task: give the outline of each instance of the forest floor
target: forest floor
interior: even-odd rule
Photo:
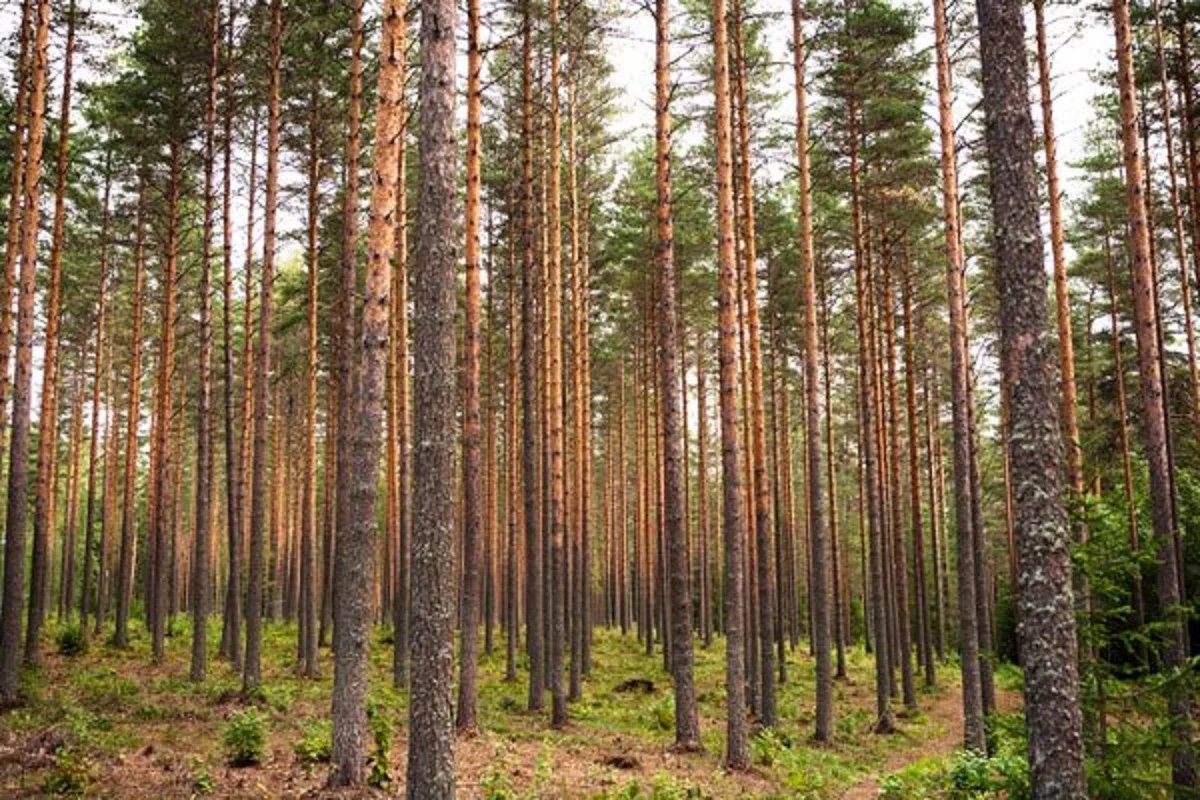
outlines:
[[[458,742],[459,796],[489,798],[727,798],[742,797],[875,798],[888,775],[923,764],[944,764],[963,738],[957,668],[942,667],[937,688],[920,692],[920,712],[899,714],[897,734],[874,735],[873,667],[869,656],[854,648],[848,654],[848,680],[835,683],[835,746],[820,749],[808,741],[813,719],[813,663],[804,644],[788,655],[788,681],[779,687],[780,728],[752,739],[753,770],[743,774],[727,773],[721,765],[724,742],[723,647],[696,648],[696,669],[704,752],[680,756],[671,751],[673,710],[670,680],[663,672],[661,653],[649,657],[633,636],[597,629],[583,700],[571,705],[571,725],[561,732],[550,729],[547,713],[525,712],[526,683],[504,683],[503,639],[498,635],[496,652],[482,658],[479,703],[481,734]],[[240,681],[225,662],[213,660],[208,680],[198,685],[188,680],[190,629],[179,621],[162,665],[151,664],[148,635],[135,625],[130,649],[119,650],[95,641],[85,654],[67,658],[48,646],[41,669],[24,676],[25,704],[0,716],[0,797],[32,797],[58,793],[106,797],[320,797],[327,766],[319,761],[328,748],[332,663],[324,650],[322,680],[305,680],[294,675],[295,627],[267,625],[262,696],[249,704],[239,696]],[[388,751],[388,794],[402,790],[407,739],[407,697],[390,689],[390,645],[380,637],[373,646],[371,707]],[[251,767],[230,767],[223,739],[229,723],[252,706],[266,734],[262,763]],[[632,678],[649,678],[654,688],[644,693],[617,692],[616,686]],[[1001,707],[1011,711],[1019,707],[1019,696],[1001,680]],[[212,624],[212,653],[216,651],[219,624]]]

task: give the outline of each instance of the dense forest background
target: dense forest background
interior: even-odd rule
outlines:
[[[1084,5],[886,0],[642,0],[432,0],[332,3],[309,0],[10,0],[0,11],[7,74],[0,88],[0,182],[7,207],[0,309],[0,474],[6,482],[0,649],[0,793],[182,796],[404,791],[410,796],[1190,797],[1197,792],[1192,641],[1200,632],[1189,591],[1200,579],[1200,381],[1192,293],[1200,284],[1200,110],[1193,53],[1200,8],[1189,0]]]

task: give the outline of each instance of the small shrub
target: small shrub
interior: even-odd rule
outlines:
[[[87,638],[82,628],[76,624],[69,624],[59,629],[55,637],[55,641],[58,654],[69,658],[73,658],[87,653],[88,643]]]
[[[214,794],[216,790],[216,784],[215,780],[210,773],[205,763],[199,759],[191,759],[189,762],[189,769],[191,778],[193,795],[202,796]]]
[[[55,756],[55,763],[46,778],[44,787],[47,794],[61,796],[82,796],[86,791],[91,781],[90,764],[83,754],[71,747],[60,747]]]
[[[368,700],[368,722],[373,738],[373,745],[368,757],[369,772],[368,777],[368,784],[374,787],[386,790],[391,783],[390,766],[390,759],[392,739],[392,730],[389,716],[375,698]]]
[[[480,780],[481,797],[485,800],[518,800],[519,796],[511,787],[506,777],[498,771],[494,771],[483,776]]]
[[[781,753],[785,748],[785,744],[777,732],[772,728],[763,728],[756,732],[751,740],[751,754],[753,762],[768,767],[774,766],[778,762]]]
[[[260,764],[265,754],[266,734],[266,724],[264,719],[254,708],[232,715],[227,724],[223,736],[223,741],[230,766],[240,767]]]
[[[316,764],[329,762],[331,758],[331,723],[326,720],[317,720],[305,726],[300,739],[293,745],[293,750],[297,758],[307,769]]]
[[[668,731],[673,730],[675,722],[675,714],[674,699],[672,695],[666,695],[652,707],[653,720],[653,727],[661,730]]]
[[[987,756],[972,750],[967,750],[958,753],[953,762],[950,775],[952,789],[956,797],[975,798],[985,796],[993,787],[990,761]]]

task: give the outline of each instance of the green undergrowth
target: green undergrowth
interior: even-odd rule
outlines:
[[[857,648],[847,652],[849,678],[835,683],[835,744],[821,748],[810,741],[814,720],[814,670],[804,642],[788,655],[786,681],[778,686],[779,727],[755,732],[751,744],[753,770],[747,777],[723,770],[725,726],[724,650],[720,639],[695,651],[696,685],[704,753],[682,756],[669,755],[674,723],[673,691],[659,651],[647,656],[637,638],[598,628],[591,652],[592,668],[580,700],[570,705],[571,725],[559,732],[548,727],[548,711],[527,711],[527,674],[522,663],[516,682],[506,682],[503,646],[481,656],[479,690],[480,744],[488,753],[471,777],[477,795],[489,798],[560,797],[565,789],[600,798],[828,797],[876,775],[880,765],[908,753],[918,759],[928,741],[946,736],[946,722],[924,713],[900,716],[896,735],[874,735],[873,667],[870,657]],[[104,785],[130,760],[143,758],[175,775],[188,794],[222,794],[228,775],[295,774],[293,780],[319,785],[329,767],[332,660],[322,649],[321,679],[304,679],[296,673],[294,624],[266,624],[264,636],[263,684],[253,696],[244,696],[240,676],[217,656],[221,627],[215,617],[209,627],[211,660],[205,682],[189,681],[190,621],[181,616],[172,625],[163,665],[152,663],[149,633],[135,620],[128,649],[119,649],[98,635],[68,657],[47,647],[44,667],[24,675],[24,704],[0,718],[0,730],[31,736],[52,728],[61,738],[52,761],[16,775],[0,772],[0,794],[17,787],[76,795]],[[392,688],[390,635],[380,630],[371,651],[369,768],[373,784],[396,792],[406,735],[408,695]],[[940,674],[941,686],[919,695],[923,708],[956,691],[956,674],[945,668]],[[619,685],[638,678],[652,682],[651,691],[618,691]],[[50,643],[65,630],[67,626],[46,632]]]

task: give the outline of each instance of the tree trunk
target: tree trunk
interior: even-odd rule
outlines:
[[[122,528],[118,570],[117,605],[114,639],[116,646],[123,648],[128,646],[128,624],[133,589],[137,518],[138,514],[136,497],[138,437],[142,383],[144,260],[144,209],[146,188],[144,172],[139,168],[134,235],[133,260],[134,271],[132,292],[133,300],[130,365],[124,462]]]
[[[396,251],[393,281],[394,304],[396,317],[396,412],[398,470],[397,470],[399,518],[397,522],[399,537],[396,571],[397,583],[393,609],[394,642],[393,647],[393,684],[399,690],[407,685],[407,665],[410,648],[410,624],[411,592],[410,588],[412,515],[411,437],[408,328],[408,248],[407,155],[408,113],[402,113],[396,138],[397,156],[396,219]],[[407,26],[404,14],[400,14],[393,32],[398,84],[404,89],[407,79]]]
[[[466,183],[465,219],[465,324],[463,338],[463,425],[462,434],[463,516],[460,663],[460,677],[457,702],[457,728],[460,733],[473,733],[478,725],[476,706],[477,699],[478,633],[481,602],[482,533],[483,517],[481,476],[480,373],[479,333],[480,329],[480,211],[482,91],[481,86],[482,58],[479,39],[480,13],[479,0],[468,0],[467,9],[468,24]]]
[[[957,167],[945,6],[943,0],[933,0],[937,62],[942,182],[942,210],[947,254],[946,279],[950,321],[951,376],[954,454],[955,522],[957,531],[959,628],[964,718],[964,747],[981,752],[986,752],[979,654],[979,641],[973,576],[975,572],[971,518],[970,437],[967,415],[967,395],[968,391],[963,258],[959,234]]]
[[[105,153],[105,183],[103,192],[99,260],[100,276],[97,301],[96,330],[96,342],[93,361],[94,369],[91,403],[87,487],[87,499],[85,517],[85,538],[82,569],[82,591],[80,601],[80,630],[87,636],[87,620],[92,601],[92,586],[91,579],[95,516],[97,505],[97,464],[100,441],[100,411],[102,379],[106,366],[105,339],[108,301],[109,273],[108,251],[110,230],[111,154]],[[74,580],[72,568],[67,587],[66,603],[71,605]],[[100,579],[96,606],[97,610],[103,604],[104,582]],[[101,577],[104,570],[103,543],[97,560]],[[105,497],[109,491],[108,476],[106,471]],[[99,613],[97,619],[97,634],[99,631]],[[74,559],[74,552],[69,556]]]
[[[3,269],[0,279],[0,460],[2,460],[6,439],[4,435],[8,420],[5,413],[10,386],[9,381],[13,331],[12,295],[16,279],[17,264],[22,251],[24,180],[27,169],[26,152],[26,137],[29,111],[28,94],[31,87],[33,31],[35,0],[21,0],[21,23],[18,34],[18,53],[14,71],[17,85],[14,100],[13,132],[11,141],[10,182]]]
[[[43,378],[40,401],[36,490],[31,563],[30,594],[24,658],[28,665],[40,664],[40,634],[45,615],[45,601],[51,556],[50,543],[54,527],[54,485],[58,458],[59,362],[62,282],[61,278],[66,218],[66,202],[73,59],[74,55],[76,13],[73,1],[68,9],[58,141],[56,159],[54,214],[51,244],[42,372]]]
[[[210,7],[210,57],[205,118],[204,199],[200,293],[200,322],[199,387],[197,409],[194,554],[191,593],[193,619],[192,663],[190,676],[193,681],[203,681],[207,664],[207,620],[209,608],[209,558],[212,512],[210,503],[213,466],[212,403],[211,369],[212,353],[211,285],[212,279],[212,242],[215,219],[214,173],[217,87],[220,35],[220,0],[215,0]]]
[[[270,0],[270,67],[267,92],[268,98],[267,163],[264,209],[264,226],[257,350],[255,358],[253,440],[250,517],[250,557],[246,615],[247,640],[243,676],[243,690],[249,695],[259,690],[262,678],[262,622],[266,535],[266,477],[268,453],[268,399],[270,375],[272,294],[275,262],[280,122],[281,43],[282,33],[282,0]]]
[[[793,58],[797,127],[796,142],[800,176],[800,227],[802,262],[802,298],[804,310],[805,430],[810,549],[812,563],[811,592],[812,641],[816,665],[816,715],[814,740],[820,743],[831,743],[833,735],[833,701],[831,664],[827,526],[822,499],[821,472],[820,399],[817,303],[807,99],[803,10],[800,0],[792,0]],[[830,488],[830,509],[837,503],[833,488],[831,461]],[[844,658],[839,640],[839,673],[844,675]],[[835,565],[834,569],[835,595],[837,570]]]
[[[936,685],[936,670],[934,662],[927,596],[924,526],[921,504],[920,430],[918,426],[916,392],[917,368],[915,351],[914,306],[910,265],[902,278],[902,296],[904,319],[904,349],[907,433],[909,452],[909,498],[913,541],[914,595],[918,629],[918,650],[927,688]]]
[[[1015,485],[1015,510],[1019,553],[1021,654],[1025,675],[1026,712],[1032,796],[1036,798],[1083,798],[1087,796],[1083,760],[1082,721],[1079,705],[1074,601],[1071,586],[1070,536],[1066,511],[1062,502],[1060,438],[1051,369],[1052,361],[1044,313],[1046,298],[1043,245],[1040,235],[1032,125],[1027,102],[1028,80],[1022,7],[1013,0],[979,0],[983,97],[991,178],[990,187],[1001,326],[1002,384],[1011,410],[1008,446]]]
[[[318,634],[316,585],[317,489],[317,442],[319,303],[320,208],[321,140],[320,98],[315,86],[310,97],[307,191],[307,360],[305,380],[304,481],[302,489],[301,518],[299,661],[301,673],[310,678],[319,678]]]
[[[658,293],[658,339],[661,392],[659,400],[663,432],[664,521],[666,533],[669,582],[669,614],[672,633],[670,661],[674,680],[675,718],[675,749],[693,752],[701,747],[693,670],[693,648],[691,635],[692,609],[690,579],[690,562],[683,504],[683,484],[686,479],[685,465],[682,461],[682,432],[680,417],[678,336],[677,299],[672,222],[669,0],[656,0],[655,13],[656,39],[656,194]]]
[[[450,800],[455,793],[454,736],[451,699],[455,597],[453,581],[454,530],[453,489],[455,382],[453,371],[455,352],[454,322],[456,307],[454,242],[444,234],[455,227],[456,148],[455,141],[455,4],[450,0],[422,0],[421,15],[420,149],[423,180],[420,186],[416,262],[422,265],[415,278],[415,339],[423,344],[415,353],[414,549],[413,568],[414,585],[423,588],[413,596],[413,670],[409,730],[422,731],[420,746],[410,746],[407,768],[407,797]]]
[[[147,559],[148,575],[147,609],[152,629],[152,649],[155,662],[160,664],[165,657],[165,639],[170,613],[170,569],[169,548],[172,476],[171,472],[172,444],[171,432],[174,409],[173,375],[175,358],[178,268],[180,241],[180,225],[179,210],[182,179],[182,145],[177,141],[171,141],[169,148],[169,173],[165,267],[161,286],[162,298],[157,382],[154,403],[153,439],[156,454],[151,471],[150,511],[147,532],[148,540],[153,540],[153,570],[149,569],[151,561]]]
[[[359,786],[367,779],[367,735],[368,648],[371,629],[379,465],[390,308],[391,265],[394,254],[398,154],[394,144],[404,110],[396,50],[395,28],[404,9],[394,0],[384,6],[375,132],[375,151],[369,212],[367,267],[358,372],[359,381],[349,469],[351,507],[345,517],[348,526],[338,531],[334,571],[335,593],[333,639],[334,660],[333,737],[331,786]],[[427,730],[424,726],[413,725],[413,730]]]
[[[745,771],[749,766],[745,697],[745,657],[743,629],[744,574],[741,469],[737,426],[736,321],[736,280],[735,229],[730,111],[729,67],[725,0],[712,0],[713,33],[716,152],[719,289],[718,303],[723,505],[723,526],[725,545],[725,595],[726,671],[725,678],[727,713],[726,767]]]
[[[1140,552],[1138,517],[1138,504],[1135,498],[1133,473],[1127,422],[1128,410],[1122,349],[1113,261],[1109,239],[1105,236],[1105,246],[1110,312],[1110,325],[1113,353],[1113,370],[1116,386],[1118,439],[1121,447],[1124,493],[1128,516],[1130,551],[1135,554]],[[1145,606],[1140,568],[1135,575],[1132,591],[1136,624],[1140,629],[1145,623]]]
[[[537,383],[540,348],[537,338],[535,311],[537,278],[535,274],[534,245],[533,129],[532,20],[530,0],[522,4],[523,24],[522,114],[522,200],[521,207],[522,265],[521,354],[522,404],[522,462],[526,551],[526,618],[527,646],[530,668],[528,707],[532,712],[544,708],[545,679],[542,590],[542,531],[539,498],[540,483],[538,466],[539,416],[540,394]]]

